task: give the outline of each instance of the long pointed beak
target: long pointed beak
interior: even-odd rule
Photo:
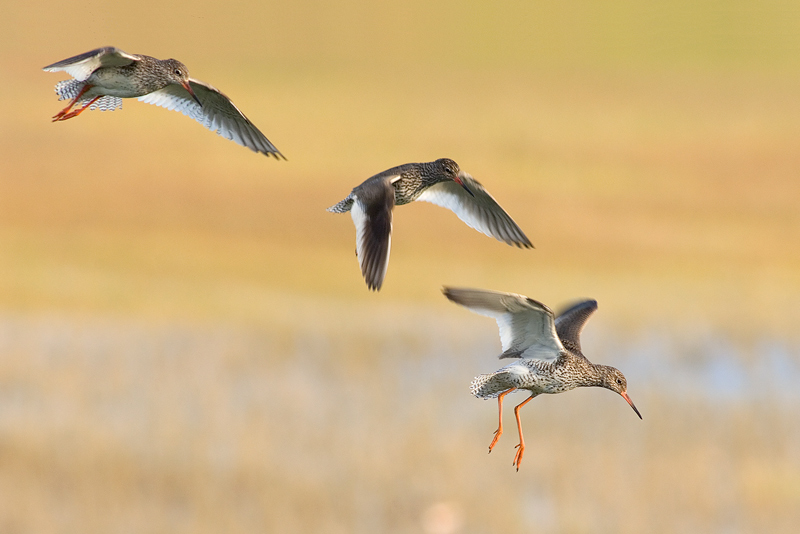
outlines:
[[[642,417],[638,410],[635,406],[633,402],[628,395],[627,392],[620,392],[621,396],[625,399],[635,412],[640,419],[642,419]]]
[[[472,192],[463,181],[461,173],[454,178],[454,181],[463,187],[470,195],[474,197],[475,196]]]
[[[190,83],[188,81],[185,81],[181,84],[199,105],[202,107],[202,104],[196,95],[191,87]]]

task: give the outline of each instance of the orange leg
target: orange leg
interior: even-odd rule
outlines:
[[[494,437],[489,447],[489,453],[491,453],[493,448],[496,444],[499,438],[503,434],[502,419],[502,409],[503,397],[508,394],[516,390],[516,388],[512,388],[498,395],[499,421],[498,429],[494,432]]]
[[[85,110],[89,108],[95,101],[99,99],[103,95],[99,95],[91,100],[82,107],[80,109],[74,110],[62,116],[57,119],[53,119],[53,121],[61,121],[76,117]]]
[[[516,446],[517,450],[514,461],[511,465],[515,465],[518,472],[520,466],[523,455],[525,448],[523,435],[519,413],[520,408],[533,399],[537,395],[531,395],[530,397],[515,407],[514,411],[517,423],[520,439],[520,443]]]
[[[82,112],[85,108],[99,98],[98,96],[90,102],[87,106],[85,106],[76,112],[70,112],[71,108],[76,104],[83,94],[93,86],[86,84],[74,98],[70,102],[68,106],[58,113],[52,118],[54,122],[67,119],[76,116]]]

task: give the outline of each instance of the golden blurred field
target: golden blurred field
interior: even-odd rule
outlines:
[[[800,9],[792,3],[591,2],[411,2],[108,4],[42,2],[6,4],[0,22],[0,97],[6,104],[0,124],[0,533],[123,532],[556,532],[795,532],[800,524],[800,335],[800,54]],[[485,452],[496,424],[496,404],[472,399],[467,388],[473,376],[499,367],[496,325],[447,302],[438,290],[446,284],[521,292],[557,308],[580,297],[596,297],[601,307],[584,334],[586,356],[624,370],[643,422],[619,398],[592,388],[537,400],[522,410],[528,448],[521,472],[514,472],[511,402],[506,409],[507,432],[491,456]],[[63,107],[52,88],[64,75],[41,72],[41,66],[102,45],[185,62],[193,76],[221,88],[289,159],[278,163],[215,136],[184,116],[131,100],[115,113],[90,112],[56,125],[48,119]],[[421,202],[396,210],[391,262],[381,294],[368,292],[358,270],[351,217],[325,212],[360,182],[391,165],[450,156],[488,188],[537,246],[532,252],[509,248],[466,227],[450,212]]]

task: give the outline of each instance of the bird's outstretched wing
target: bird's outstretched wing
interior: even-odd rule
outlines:
[[[201,107],[182,86],[173,84],[138,98],[140,101],[177,111],[198,121],[211,131],[215,131],[222,136],[252,150],[278,159],[285,158],[280,152],[264,135],[233,103],[226,95],[212,86],[191,78],[189,83],[202,105]]]
[[[549,361],[555,360],[563,349],[556,332],[552,311],[545,305],[522,295],[488,290],[444,287],[443,291],[446,297],[452,301],[468,308],[474,312],[496,319],[499,329],[503,351],[499,358],[513,357]]]
[[[572,306],[558,315],[555,320],[555,327],[559,338],[565,346],[575,353],[582,355],[580,344],[580,334],[586,322],[592,314],[596,311],[598,306],[596,300],[587,300],[576,303]]]
[[[489,236],[493,237],[510,245],[515,245],[522,248],[533,248],[532,244],[519,227],[506,212],[486,190],[479,182],[463,171],[459,176],[472,194],[472,196],[465,188],[453,181],[446,181],[440,182],[426,189],[417,199],[435,204],[453,211],[459,218],[469,226]]]
[[[103,47],[71,57],[47,66],[42,69],[49,72],[64,71],[77,80],[83,81],[90,77],[93,72],[99,68],[113,66],[127,66],[139,60],[138,56],[128,54],[121,50],[115,47]]]

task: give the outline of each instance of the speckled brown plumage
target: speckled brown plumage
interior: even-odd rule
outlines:
[[[111,111],[122,107],[122,98],[137,98],[141,101],[181,112],[222,136],[250,149],[277,158],[284,157],[275,147],[233,103],[229,98],[216,88],[190,77],[186,65],[174,59],[161,60],[145,55],[129,54],[115,47],[102,47],[49,65],[42,70],[53,72],[64,71],[74,79],[61,81],[55,87],[60,100],[70,99],[69,105],[53,117],[54,123],[76,117],[86,110],[96,109]]]
[[[478,398],[497,398],[500,421],[489,449],[490,453],[502,433],[502,406],[504,395],[520,389],[529,390],[530,396],[514,408],[520,440],[513,464],[519,469],[525,448],[519,413],[521,407],[538,395],[561,393],[579,387],[602,387],[620,394],[630,405],[641,419],[640,414],[627,393],[627,383],[623,374],[614,367],[594,364],[582,354],[580,342],[580,333],[589,317],[598,308],[595,299],[579,302],[556,317],[547,306],[522,295],[474,289],[444,288],[443,292],[450,300],[466,307],[477,313],[495,318],[498,324],[504,352],[499,358],[518,358],[516,361],[494,372],[477,376],[471,384],[471,392]]]
[[[368,179],[358,186],[344,199],[327,210],[334,213],[344,213],[350,211],[357,231],[357,254],[361,269],[369,289],[377,291],[381,288],[387,268],[391,245],[392,212],[395,205],[403,205],[418,200],[430,202],[449,209],[469,226],[485,234],[511,245],[528,248],[533,246],[523,232],[479,182],[461,170],[453,160],[444,158],[432,162],[404,164],[384,171]]]

